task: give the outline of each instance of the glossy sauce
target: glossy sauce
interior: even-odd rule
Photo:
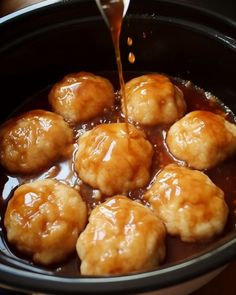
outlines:
[[[68,161],[57,163],[49,169],[34,177],[21,177],[7,174],[4,170],[0,170],[0,187],[2,198],[0,199],[1,211],[1,217],[3,221],[4,214],[8,201],[11,197],[15,188],[19,185],[23,183],[45,178],[53,178],[68,184],[73,187],[80,188],[80,192],[83,198],[87,203],[90,210],[108,198],[103,195],[97,190],[90,187],[79,179],[74,171],[73,158]],[[236,223],[236,202],[236,155],[216,167],[206,172],[216,185],[220,187],[225,193],[226,201],[230,209],[230,212],[227,225],[223,234],[214,240],[218,240],[228,232],[234,230]],[[194,87],[191,83],[173,79],[173,82],[183,91],[187,106],[187,112],[194,110],[209,110],[218,113],[224,114],[230,121],[234,121],[234,116],[216,99],[210,95],[206,95],[203,90]],[[154,153],[151,172],[151,180],[161,168],[170,163],[179,162],[168,153],[165,141],[165,137],[170,125],[166,124],[152,127],[137,127],[145,131],[148,139],[152,144],[154,148]],[[213,243],[214,241],[207,244],[199,244],[185,243],[181,242],[179,238],[171,237],[167,237],[167,256],[164,262],[164,266],[171,263],[188,258],[200,252]],[[86,131],[91,129],[99,124],[117,122],[124,122],[124,118],[121,113],[120,97],[117,90],[115,104],[111,110],[107,111],[104,115],[96,118],[88,122],[78,125],[74,130],[75,138],[77,138]],[[49,268],[38,266],[40,272],[49,271],[61,275],[78,275],[80,263],[75,252],[67,261],[62,264],[49,267]],[[32,97],[18,112],[23,112],[40,107],[50,111],[50,108],[46,99],[50,89],[48,88]],[[0,252],[24,262],[26,267],[34,265],[31,260],[19,253],[7,244],[4,227],[1,233],[0,248]],[[143,197],[146,187],[128,192],[128,196],[132,199],[136,199],[145,204]],[[110,72],[97,73],[108,78],[112,83],[116,89],[119,90],[119,82],[116,77],[116,73]],[[132,78],[140,75],[143,73],[124,73],[127,81]]]
[[[127,102],[125,90],[125,85],[122,66],[120,48],[120,36],[123,20],[124,5],[123,0],[114,1],[108,0],[103,0],[104,5],[106,5],[106,14],[108,22],[108,25],[111,32],[111,35],[115,52],[116,61],[117,65],[119,81],[120,85],[121,97],[123,99],[124,105],[125,119],[127,134],[129,134],[128,120],[127,115]]]
[[[130,52],[128,56],[128,60],[132,65],[135,61],[135,57],[134,53]]]
[[[136,58],[134,53],[133,52],[129,52],[128,56],[128,60],[132,65],[134,63]],[[127,40],[127,44],[128,46],[132,46],[133,44],[133,39],[130,37],[128,37]]]
[[[133,39],[130,37],[128,37],[127,40],[127,44],[128,46],[132,46],[133,44]]]

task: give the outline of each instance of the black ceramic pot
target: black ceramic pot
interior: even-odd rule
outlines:
[[[77,71],[81,69],[93,72],[116,69],[113,49],[109,31],[101,17],[94,1],[70,1],[56,2],[49,4],[41,3],[22,10],[0,19],[0,94],[2,106],[0,110],[0,116],[1,122],[26,99],[46,86],[55,82],[67,73]],[[217,15],[190,5],[182,4],[177,1],[148,0],[150,1],[132,0],[123,28],[121,43],[122,56],[124,57],[123,64],[125,71],[156,71],[190,80],[199,86],[219,97],[236,113],[236,27],[235,23]],[[34,266],[27,265],[10,257],[0,248],[0,284],[5,287],[32,292],[63,294],[102,293],[131,293],[156,291],[156,294],[185,294],[195,289],[214,276],[220,268],[236,257],[236,233],[234,230],[205,251],[179,263],[170,266],[139,274],[102,278],[55,276]],[[134,49],[137,59],[134,65],[129,64],[126,59],[129,49],[126,44],[127,36],[131,36],[135,40]]]

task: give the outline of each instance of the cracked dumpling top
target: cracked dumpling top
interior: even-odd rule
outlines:
[[[76,246],[78,254],[81,260],[81,273],[84,275],[107,275],[124,274],[136,271],[143,271],[159,265],[165,257],[165,240],[166,232],[165,227],[161,220],[148,208],[123,196],[116,196],[109,199],[102,204],[97,206],[92,212],[89,218],[89,222],[86,228],[80,236]]]
[[[56,160],[70,156],[73,149],[73,132],[60,115],[50,112],[42,110],[34,110],[23,114],[6,122],[0,129],[0,161],[3,167],[12,173],[21,174],[30,174],[37,173],[46,168],[50,167]]]
[[[155,213],[162,219],[166,226],[167,232],[171,235],[178,235],[183,241],[190,242],[202,242],[207,241],[216,235],[222,232],[226,223],[228,215],[228,207],[224,199],[224,192],[219,188],[202,172],[179,166],[174,164],[170,164],[163,169],[157,176],[152,185],[145,195],[145,199],[149,202]]]
[[[110,108],[113,104],[114,100],[114,90],[112,85],[109,80],[97,75],[91,73],[85,72],[77,72],[79,73],[70,74],[66,76],[59,82],[54,85],[51,90],[49,94],[49,101],[52,107],[53,111],[63,116],[65,120],[72,124],[80,123],[94,118],[95,117],[102,114],[106,108]]]
[[[170,151],[177,159],[184,160],[190,167],[201,170],[211,168],[224,160],[229,156],[236,152],[236,125],[229,122],[223,117],[208,111],[193,111],[184,116],[184,117],[172,125],[168,132],[166,141]]]
[[[113,123],[111,124],[102,124],[87,132],[80,137],[78,141],[78,149],[75,156],[75,169],[81,179],[94,188],[98,189],[103,193],[107,195],[112,195],[126,192],[130,190],[143,187],[148,183],[150,176],[150,169],[152,160],[153,150],[151,143],[145,138],[145,134],[130,124],[128,125],[129,131],[129,136],[127,132],[125,123]]]
[[[136,122],[140,123],[144,125],[168,124],[174,122],[183,116],[186,110],[186,105],[182,91],[176,86],[171,82],[169,78],[163,75],[157,74],[149,74],[140,76],[133,79],[126,83],[125,86],[127,105],[127,114],[129,119]],[[124,101],[122,101],[123,112],[125,113],[124,105]]]
[[[34,262],[47,265],[63,261],[70,254],[75,250],[76,242],[80,233],[85,227],[87,220],[87,208],[80,195],[76,190],[64,184],[54,180],[46,179],[22,185],[16,189],[13,196],[9,201],[5,215],[4,224],[7,232],[7,236],[9,243],[15,246],[22,253],[32,256]]]

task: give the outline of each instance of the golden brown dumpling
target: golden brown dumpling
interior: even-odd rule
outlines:
[[[25,174],[30,174],[37,173],[53,164],[56,160],[67,157],[71,154],[73,147],[73,132],[61,116],[54,113],[42,110],[33,110],[21,115],[6,122],[0,129],[0,162],[10,173]]]
[[[201,170],[213,167],[231,155],[236,152],[236,125],[229,122],[219,115],[206,111],[193,111],[185,116],[174,124],[173,124],[168,132],[166,141],[170,151],[177,159],[184,160],[190,167]]]
[[[124,274],[136,271],[146,270],[159,265],[165,256],[165,239],[166,231],[164,225],[149,208],[127,198],[122,196],[115,196],[95,208],[90,215],[89,222],[86,228],[79,238],[76,246],[78,254],[81,260],[81,273],[84,275],[95,275]]]
[[[78,149],[75,158],[75,169],[81,179],[94,188],[98,189],[105,194],[112,195],[126,192],[130,190],[142,187],[148,183],[150,176],[150,168],[152,159],[153,151],[152,145],[146,140],[145,135],[142,131],[136,129],[133,125],[129,124],[129,136],[128,136],[125,123],[114,123],[112,124],[102,124],[87,132],[80,137],[78,141]]]
[[[158,216],[162,219],[166,226],[168,234],[177,235],[184,241],[189,242],[199,242],[206,241],[223,231],[228,215],[228,208],[224,200],[224,192],[219,188],[202,172],[183,167],[178,166],[174,164],[170,164],[163,169],[160,174],[158,174],[152,186],[145,195],[145,199],[149,202],[151,206]]]
[[[132,120],[136,122],[140,123],[144,125],[153,125],[165,123],[172,123],[174,122],[183,116],[186,110],[186,105],[182,91],[169,80],[166,76],[158,74],[148,74],[133,79],[126,83],[125,88],[126,93],[127,107],[128,117]],[[125,114],[124,103],[123,105],[123,111]]]
[[[66,76],[59,82],[54,85],[51,90],[49,96],[49,101],[52,106],[52,109],[57,113],[63,116],[65,120],[73,124],[80,123],[91,119],[97,116],[102,114],[106,108],[110,108],[113,104],[114,98],[114,90],[112,84],[106,79],[100,76],[85,72],[80,72],[78,73],[70,74]]]
[[[15,246],[21,252],[29,255],[33,257],[34,262],[46,265],[59,262],[65,259],[71,253],[75,250],[76,242],[80,233],[85,227],[87,220],[87,209],[85,204],[82,200],[79,193],[75,189],[54,180],[46,179],[23,185],[17,188],[8,204],[4,220],[4,224],[7,232],[8,241]]]

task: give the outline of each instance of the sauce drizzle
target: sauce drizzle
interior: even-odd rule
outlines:
[[[125,120],[127,133],[129,136],[129,129],[128,120],[127,113],[128,115],[127,108],[127,100],[125,90],[125,84],[123,75],[123,71],[121,59],[120,46],[120,36],[123,20],[124,8],[124,4],[123,0],[111,1],[113,0],[102,0],[104,11],[108,25],[108,26],[110,30],[114,48],[115,52],[117,66],[118,70],[118,74],[121,92],[121,99],[123,99]]]

